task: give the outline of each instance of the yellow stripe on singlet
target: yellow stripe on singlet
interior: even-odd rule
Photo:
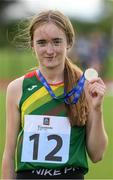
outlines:
[[[27,108],[36,101],[38,100],[36,99],[39,99],[43,97],[48,94],[48,91],[44,88],[46,87],[43,87],[41,88],[35,92],[30,96],[26,99],[22,105],[21,109],[22,113],[21,120],[22,128],[24,125],[24,115]],[[60,87],[64,85],[62,83],[61,85],[55,86],[51,86],[52,90],[54,91],[58,89]]]

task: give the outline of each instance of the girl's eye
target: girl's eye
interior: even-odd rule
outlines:
[[[46,45],[46,41],[42,40],[38,40],[40,41],[37,41],[37,46],[38,44],[41,48],[42,47]]]
[[[62,40],[61,39],[57,39],[53,41],[53,42],[55,46],[59,46],[62,42]]]

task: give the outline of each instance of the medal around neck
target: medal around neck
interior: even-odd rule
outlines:
[[[86,80],[89,81],[90,81],[98,77],[98,73],[95,69],[91,68],[89,68],[85,71],[84,75]]]

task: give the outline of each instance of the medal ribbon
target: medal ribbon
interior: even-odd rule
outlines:
[[[52,90],[50,86],[40,71],[41,70],[36,70],[38,76],[41,82],[49,93],[53,99],[57,99],[58,100],[63,99],[66,104],[73,104],[77,103],[77,102],[80,97],[81,93],[82,93],[85,81],[84,73],[83,75],[82,75],[77,84],[70,92],[66,93],[65,87],[64,89],[64,93],[62,97],[57,97]],[[74,97],[72,101],[72,102],[67,101],[69,100],[69,96],[70,98],[73,94],[74,96]]]

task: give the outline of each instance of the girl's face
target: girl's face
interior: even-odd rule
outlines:
[[[42,67],[50,68],[54,68],[59,66],[60,67],[64,67],[66,54],[67,54],[67,48],[68,48],[66,36],[64,32],[58,27],[54,24],[54,23],[50,22],[39,26],[34,32],[33,39],[33,48],[35,52],[37,58],[39,62],[39,67],[44,66]]]

